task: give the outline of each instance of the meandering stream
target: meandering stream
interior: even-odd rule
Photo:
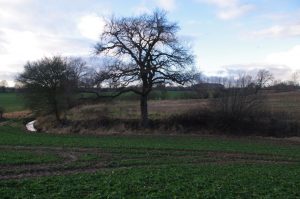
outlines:
[[[37,131],[34,126],[34,123],[37,121],[35,120],[33,121],[32,121],[26,124],[26,127],[28,131],[35,132]]]

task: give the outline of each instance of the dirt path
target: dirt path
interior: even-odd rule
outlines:
[[[158,166],[172,164],[176,165],[189,164],[195,165],[204,164],[219,164],[238,163],[289,164],[300,164],[300,159],[274,155],[262,154],[237,153],[231,152],[209,151],[184,150],[144,149],[122,149],[114,148],[110,149],[78,148],[50,147],[28,146],[0,146],[0,151],[14,151],[27,152],[41,154],[50,154],[59,157],[59,161],[45,163],[31,164],[0,164],[0,180],[18,179],[47,176],[62,175],[81,173],[91,173],[106,169],[119,168],[128,168],[148,166]]]

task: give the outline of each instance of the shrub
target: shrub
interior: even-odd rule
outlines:
[[[255,88],[229,88],[224,91],[221,97],[217,99],[212,101],[212,107],[214,107],[218,113],[224,120],[228,120],[228,122],[232,121],[233,122],[238,122],[247,119],[252,119],[257,117],[262,112],[267,111],[262,97],[259,93],[255,93]]]

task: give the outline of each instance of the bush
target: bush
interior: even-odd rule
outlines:
[[[283,137],[300,136],[300,123],[295,119],[290,117],[285,113],[255,112],[254,118],[246,117],[242,119],[237,120],[227,119],[224,117],[223,113],[212,108],[211,109],[201,110],[195,110],[191,112],[187,112],[183,114],[173,116],[167,119],[160,123],[161,128],[163,127],[167,130],[173,130],[182,131],[183,128],[185,132],[209,132],[221,134],[234,135],[249,135],[264,136]]]
[[[212,101],[212,107],[215,107],[216,110],[224,120],[228,120],[228,122],[232,121],[233,122],[238,122],[243,120],[248,119],[256,118],[259,113],[267,111],[262,96],[258,93],[256,93],[254,88],[248,87],[243,88],[229,88],[223,91],[223,93],[221,97],[217,99]]]

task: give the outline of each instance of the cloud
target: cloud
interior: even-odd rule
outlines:
[[[244,4],[242,3],[238,0],[197,0],[200,2],[212,5],[216,7],[217,7],[217,15],[220,19],[224,20],[228,20],[237,18],[244,15],[254,9],[254,5],[250,4]]]
[[[30,60],[30,61],[38,59],[44,56],[50,56],[60,54],[68,56],[74,54],[78,54],[84,50],[85,48],[88,53],[88,48],[82,40],[75,38],[62,37],[49,34],[40,33],[36,33],[31,31],[21,31],[12,29],[8,29],[2,28],[1,31],[3,32],[2,37],[5,39],[5,43],[0,43],[3,47],[4,53],[0,53],[0,72],[12,72],[21,71],[25,63]]]
[[[5,80],[7,81],[9,87],[10,86],[14,86],[14,81],[17,75],[17,73],[15,72],[0,72],[0,81]]]
[[[224,65],[224,70],[218,72],[221,74],[221,73],[226,76],[228,75],[233,76],[238,76],[242,74],[247,74],[253,76],[255,76],[259,70],[264,69],[268,70],[273,74],[276,79],[287,80],[289,79],[293,71],[291,68],[285,65],[266,63],[251,63],[247,64],[236,64],[225,66]]]
[[[222,8],[234,7],[235,6],[239,3],[238,0],[202,0],[200,1],[205,2],[216,6]]]
[[[175,10],[176,6],[176,4],[175,0],[157,0],[157,5],[161,8],[168,11],[172,11]]]
[[[33,61],[46,56],[60,55],[65,56],[75,56],[90,55],[92,51],[92,45],[99,33],[97,30],[101,31],[102,21],[94,14],[88,14],[93,12],[87,12],[84,8],[77,10],[76,6],[68,8],[62,7],[61,4],[66,5],[67,1],[60,1],[54,4],[39,1],[35,0],[20,0],[6,1],[0,0],[0,74],[2,74],[2,78],[12,79],[12,75],[6,74],[15,74],[22,71],[24,65],[28,61]],[[84,4],[84,1],[77,2]],[[99,7],[98,3],[95,7]],[[104,9],[106,13],[108,9]]]
[[[265,59],[266,62],[270,63],[274,63],[288,66],[289,67],[294,70],[299,70],[300,68],[300,45],[297,45],[292,48],[286,51],[272,53],[268,55]]]
[[[137,15],[146,14],[150,14],[151,13],[151,9],[145,5],[139,5],[134,8],[134,13]]]
[[[141,2],[141,3],[134,7],[134,13],[138,15],[143,14],[147,14],[151,13],[152,10],[158,8],[168,11],[173,11],[175,10],[177,6],[176,5],[176,0],[157,0],[153,1],[147,0],[145,0]]]
[[[104,28],[105,24],[105,23],[104,19],[101,18],[95,14],[91,14],[83,16],[82,16],[79,21],[77,26],[82,36],[91,40],[98,40],[100,35]]]
[[[300,45],[297,45],[292,48],[286,51],[272,53],[268,55],[262,60],[260,62],[254,63],[234,64],[221,67],[225,69],[218,72],[227,75],[238,75],[242,73],[246,73],[251,75],[255,75],[259,69],[266,69],[270,71],[274,74],[275,78],[283,80],[288,80],[290,79],[293,72],[298,71],[300,70]]]
[[[263,29],[251,32],[250,35],[250,36],[255,37],[264,37],[262,38],[271,37],[276,38],[289,37],[293,37],[300,36],[300,22],[299,24],[285,25],[276,25]]]
[[[219,11],[218,16],[220,19],[227,20],[237,18],[245,14],[250,11],[254,8],[252,5],[247,4],[245,5],[241,5],[237,7],[232,7],[227,9],[221,10]]]

